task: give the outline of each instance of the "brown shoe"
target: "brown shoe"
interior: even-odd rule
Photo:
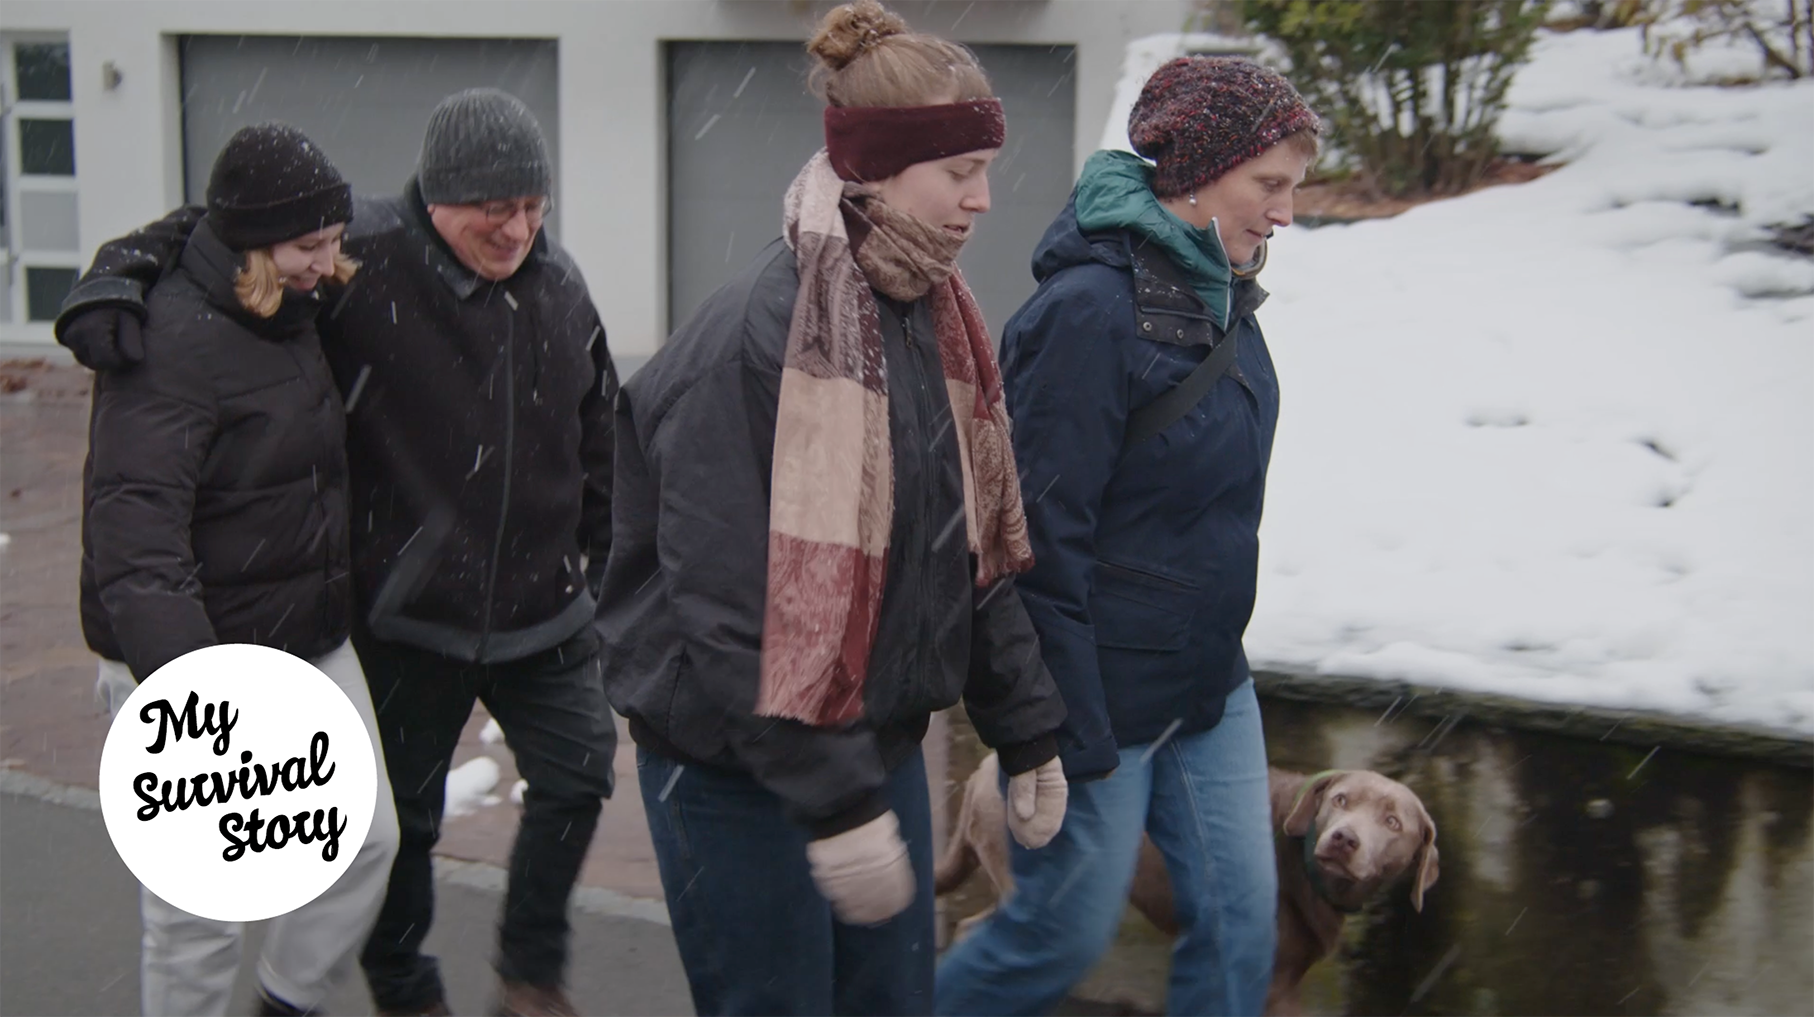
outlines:
[[[450,1017],[451,1011],[443,998],[421,1009],[402,1010],[377,1008],[378,1017]]]
[[[579,1012],[561,988],[538,986],[523,982],[503,981],[496,1013],[500,1017],[579,1017]]]

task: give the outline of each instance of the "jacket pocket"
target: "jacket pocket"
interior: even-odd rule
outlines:
[[[1090,609],[1098,647],[1153,652],[1176,652],[1188,646],[1199,594],[1197,586],[1137,568],[1098,560]]]

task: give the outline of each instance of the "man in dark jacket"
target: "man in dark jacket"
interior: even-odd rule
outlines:
[[[321,319],[322,340],[346,403],[353,583],[360,609],[353,636],[376,707],[403,836],[384,907],[362,958],[375,1003],[385,1013],[447,1013],[438,965],[419,951],[433,917],[431,850],[439,835],[448,765],[476,698],[498,720],[528,784],[500,929],[501,1008],[506,1013],[573,1012],[561,988],[567,959],[567,903],[612,781],[616,734],[604,693],[592,614],[610,543],[611,409],[618,383],[596,310],[574,262],[540,230],[553,187],[542,130],[522,102],[496,90],[474,90],[450,96],[431,114],[416,174],[399,198],[361,201],[345,249],[366,266]],[[187,208],[101,250],[90,273],[71,293],[58,324],[59,339],[90,367],[127,369],[137,356],[142,287],[156,280],[200,214]]]

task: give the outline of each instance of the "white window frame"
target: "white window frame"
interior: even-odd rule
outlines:
[[[61,32],[7,32],[0,35],[0,129],[4,129],[6,224],[3,258],[9,284],[10,317],[0,323],[7,339],[47,342],[53,340],[51,321],[29,321],[29,292],[26,273],[28,268],[62,268],[80,270],[86,265],[80,251],[44,251],[24,248],[20,197],[25,194],[77,194],[82,167],[78,158],[75,176],[27,175],[22,172],[22,145],[17,124],[20,119],[48,119],[77,120],[72,88],[71,101],[17,100],[14,46],[19,43],[48,43],[69,45],[69,35]]]

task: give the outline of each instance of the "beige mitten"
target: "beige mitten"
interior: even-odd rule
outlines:
[[[903,911],[912,902],[915,892],[913,872],[895,815],[891,810],[861,826],[834,836],[808,842],[807,852],[814,881],[841,921],[855,925],[878,925]]]
[[[1068,798],[1068,785],[1060,759],[1056,757],[1034,769],[1012,776],[1009,780],[1009,806],[1007,821],[1014,838],[1027,849],[1038,849],[1050,842],[1062,825]]]

